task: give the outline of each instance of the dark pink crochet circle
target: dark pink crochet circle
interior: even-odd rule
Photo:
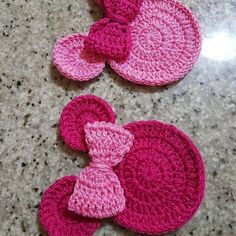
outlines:
[[[115,218],[116,222],[125,227],[139,233],[150,234],[161,234],[171,232],[180,227],[190,220],[200,205],[204,195],[205,178],[204,173],[204,165],[199,152],[189,138],[179,130],[173,126],[156,121],[141,121],[127,124],[124,128],[130,131],[134,136],[134,144],[129,153],[126,154],[123,161],[114,169],[124,189],[126,201],[126,209]]]
[[[70,196],[72,195],[76,178],[75,176],[67,176],[62,178],[57,181],[45,191],[39,209],[39,215],[40,221],[49,236],[88,236],[93,234],[100,226],[100,221],[96,219],[92,219],[83,217],[78,215],[73,212],[68,210],[68,201]]]
[[[62,113],[59,126],[61,135],[67,145],[68,144],[71,148],[81,151],[87,151],[87,147],[85,139],[84,125],[89,122],[100,121],[115,123],[116,114],[115,114],[110,106],[107,102],[100,98],[92,95],[86,95],[77,97],[67,104]]]

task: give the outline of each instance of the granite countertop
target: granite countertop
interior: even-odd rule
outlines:
[[[110,102],[118,114],[118,123],[125,123],[135,120],[146,119],[158,119],[175,125],[189,135],[199,149],[204,159],[206,167],[206,195],[203,203],[194,218],[185,226],[171,235],[195,235],[199,236],[212,235],[236,235],[236,206],[235,202],[236,190],[236,42],[236,0],[223,1],[219,0],[180,0],[194,11],[200,21],[203,33],[203,48],[200,58],[192,70],[185,79],[172,85],[159,88],[147,88],[129,83],[119,77],[107,67],[98,79],[83,84],[70,81],[59,75],[51,64],[51,50],[56,39],[73,32],[86,32],[93,21],[101,16],[101,10],[90,0],[51,1],[1,0],[0,5],[0,24],[1,30],[0,39],[1,131],[0,136],[1,146],[0,169],[1,198],[0,217],[0,236],[37,235],[45,235],[38,223],[37,215],[39,202],[43,192],[51,183],[63,176],[70,174],[77,174],[86,163],[86,158],[66,147],[58,136],[57,124],[62,108],[74,97],[81,94],[91,93],[100,96]],[[105,221],[102,227],[95,235],[137,235],[114,224],[110,221]]]

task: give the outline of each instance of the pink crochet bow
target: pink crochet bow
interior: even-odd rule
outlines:
[[[92,162],[85,168],[81,172],[76,181],[73,194],[69,200],[69,210],[73,211],[78,214],[88,217],[103,218],[114,216],[121,212],[125,209],[125,201],[124,192],[116,175],[113,171],[112,167],[122,161],[123,157],[130,149],[133,144],[133,137],[130,132],[115,124],[103,122],[96,122],[94,123],[87,123],[85,126],[85,136],[87,145],[89,149],[89,154],[92,160]]]
[[[108,59],[121,60],[125,60],[128,56],[130,52],[132,42],[130,29],[128,24],[136,17],[139,12],[141,6],[142,0],[102,0],[101,3],[105,10],[105,15],[106,17],[94,23],[90,30],[89,34],[84,43],[85,47],[87,50],[100,55]]]

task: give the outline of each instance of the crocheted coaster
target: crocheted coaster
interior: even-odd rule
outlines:
[[[199,152],[189,138],[174,126],[155,121],[142,121],[130,123],[122,128],[115,123],[115,114],[107,103],[100,98],[88,94],[74,99],[65,107],[61,115],[60,128],[64,138],[70,146],[79,150],[88,150],[92,162],[69,182],[61,180],[47,190],[40,205],[40,217],[45,229],[55,235],[58,230],[65,225],[65,219],[59,215],[60,209],[68,209],[80,215],[95,218],[101,218],[115,216],[114,220],[121,225],[138,233],[153,234],[159,234],[171,232],[182,226],[191,218],[198,208],[203,198],[204,192],[204,166]],[[51,217],[55,217],[57,224],[49,225]],[[80,218],[85,225],[84,218]]]
[[[163,85],[171,83],[184,77],[191,69],[199,56],[201,47],[201,34],[198,22],[190,10],[175,0],[144,0],[139,14],[134,21],[130,24],[133,46],[129,58],[123,62],[109,61],[109,63],[114,70],[122,77],[135,83],[149,85]]]
[[[80,96],[74,99],[66,105],[62,112],[59,126],[60,130],[60,133],[64,140],[66,144],[67,144],[72,148],[81,151],[87,151],[87,145],[85,141],[85,133],[84,128],[85,124],[94,122],[95,121],[103,121],[108,122],[115,123],[116,114],[113,111],[109,104],[102,99],[98,97],[91,95],[83,95],[85,96]]]
[[[73,192],[74,184],[75,186],[76,176],[67,176],[57,181],[51,186],[46,190],[42,198],[39,209],[39,213],[40,221],[49,236],[79,236],[92,235],[100,226],[100,221],[95,219],[87,218],[83,217],[72,212],[68,210],[68,201]]]
[[[62,75],[69,78],[74,80],[85,81],[89,80],[95,77],[100,74],[103,70],[105,66],[105,62],[103,58],[97,54],[93,54],[84,49],[84,41],[86,37],[82,35],[76,34],[71,34],[60,40],[56,44],[53,50],[53,62]]]
[[[87,37],[79,34],[70,35],[61,40],[56,43],[53,53],[53,59],[54,63],[61,73],[70,79],[82,81],[91,79],[99,75],[102,71],[106,60],[119,75],[128,80],[135,83],[151,86],[169,84],[182,78],[191,70],[199,55],[201,47],[201,34],[198,22],[191,11],[175,0],[119,0],[114,3],[109,0],[103,0],[102,5],[105,9],[106,17],[93,25]]]
[[[183,225],[191,218],[198,208],[203,198],[204,192],[204,169],[203,162],[199,153],[196,148],[187,136],[173,126],[156,121],[141,121],[131,123],[123,127],[134,135],[134,144],[129,153],[126,154],[123,160],[114,170],[117,175],[125,192],[126,204],[126,209],[115,218],[116,222],[125,227],[139,233],[152,234],[164,234],[175,230]]]

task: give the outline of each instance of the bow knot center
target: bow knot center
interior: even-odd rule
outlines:
[[[100,163],[92,161],[91,163],[90,161],[89,167],[98,169],[104,171],[112,171],[113,169],[111,168],[113,167],[105,163]]]

